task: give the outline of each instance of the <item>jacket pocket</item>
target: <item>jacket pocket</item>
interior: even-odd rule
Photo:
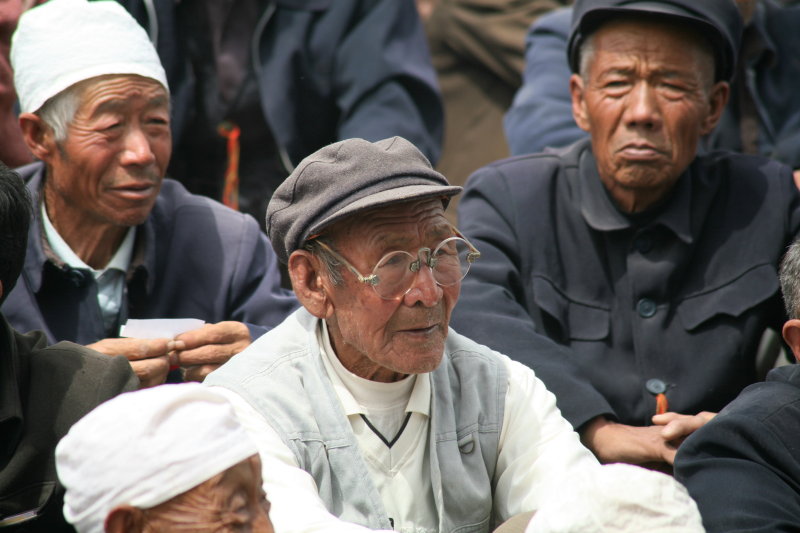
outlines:
[[[682,324],[686,330],[691,331],[718,315],[725,315],[733,317],[739,317],[750,309],[764,302],[775,295],[779,291],[778,275],[774,266],[770,264],[762,264],[751,268],[737,277],[711,289],[685,297],[677,306],[677,313]]]
[[[591,303],[577,301],[556,288],[550,281],[542,277],[534,276],[533,281],[534,300],[541,311],[556,320],[561,326],[564,337],[574,340],[595,341],[607,338],[609,334],[610,324],[610,309]]]

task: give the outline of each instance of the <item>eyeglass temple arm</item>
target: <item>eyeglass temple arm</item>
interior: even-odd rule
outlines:
[[[471,251],[467,258],[468,262],[472,263],[481,257],[481,253],[469,240],[459,229],[452,225],[451,226],[452,230],[457,236],[465,241],[469,247],[470,247]]]

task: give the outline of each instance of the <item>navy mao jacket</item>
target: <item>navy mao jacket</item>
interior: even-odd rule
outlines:
[[[647,213],[632,217],[618,211],[601,183],[588,139],[558,151],[508,159],[485,167],[471,176],[459,207],[460,229],[483,254],[464,280],[452,320],[453,328],[531,367],[555,395],[562,413],[577,428],[597,415],[605,415],[631,425],[648,425],[656,407],[651,380],[658,380],[665,390],[670,410],[688,414],[719,410],[757,378],[755,362],[759,342],[766,327],[781,328],[784,318],[777,276],[779,260],[800,229],[800,196],[787,166],[769,159],[720,151],[696,158],[679,179],[668,200]],[[541,334],[569,350],[558,353],[542,347]]]
[[[247,323],[253,340],[281,322],[298,305],[292,293],[281,288],[277,259],[267,239],[252,217],[241,214],[204,197],[189,194],[182,185],[173,180],[165,179],[158,198],[148,219],[138,227],[133,259],[127,274],[127,285],[118,323],[124,324],[128,318],[197,318],[209,323],[231,320]],[[3,312],[13,327],[19,331],[44,330],[50,342],[66,340],[86,345],[105,338],[118,336],[118,324],[114,331],[105,331],[97,297],[97,286],[91,273],[62,264],[45,251],[39,204],[39,193],[45,166],[38,162],[17,169],[29,186],[34,202],[34,223],[30,226],[25,264],[20,278],[3,305]]]

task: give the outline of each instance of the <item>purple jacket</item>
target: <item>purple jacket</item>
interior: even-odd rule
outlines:
[[[160,194],[148,219],[138,228],[133,258],[129,267],[119,322],[123,323],[129,318],[198,318],[211,324],[228,319],[247,323],[253,340],[281,322],[298,305],[292,293],[280,287],[278,263],[268,240],[252,217],[231,210],[214,201],[188,193],[182,185],[172,179],[165,179]],[[40,217],[39,196],[44,170],[43,163],[34,163],[17,169],[26,182],[34,200],[34,222],[30,228],[25,265],[17,284],[3,305],[3,313],[14,328],[22,332],[38,329],[43,330],[51,343],[63,340],[86,344],[117,335],[119,324],[110,332],[105,331],[97,298],[97,286],[91,273],[60,264],[49,258],[43,247],[43,231]]]

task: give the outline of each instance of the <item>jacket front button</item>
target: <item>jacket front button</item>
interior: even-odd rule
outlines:
[[[639,314],[642,318],[649,318],[655,315],[657,307],[655,302],[649,298],[643,298],[638,301],[637,305],[637,309]]]

